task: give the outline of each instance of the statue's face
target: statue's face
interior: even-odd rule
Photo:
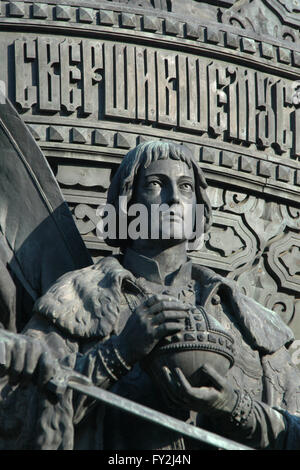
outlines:
[[[188,167],[187,164],[181,161],[168,159],[154,161],[146,168],[141,168],[136,182],[134,202],[144,205],[148,211],[148,225],[154,234],[159,234],[158,239],[170,240],[174,245],[174,240],[180,242],[188,239],[193,232],[195,217],[196,198],[195,191],[195,181],[193,169]],[[152,240],[157,237],[150,236]]]

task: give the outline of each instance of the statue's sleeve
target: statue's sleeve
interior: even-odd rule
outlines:
[[[29,335],[38,337],[45,341],[61,364],[70,367],[91,379],[94,385],[103,388],[108,388],[129,370],[114,346],[114,329],[119,317],[120,309],[117,302],[111,286],[114,285],[111,273],[111,265],[117,261],[108,258],[104,262],[65,274],[55,282],[43,296],[36,301],[33,309],[35,313],[24,331]],[[74,408],[76,412],[76,419],[84,415],[92,400],[74,393]],[[103,266],[109,265],[107,269]]]
[[[103,388],[108,389],[130,370],[120,360],[122,359],[117,357],[114,346],[113,336],[108,336],[101,340],[92,342],[95,343],[88,348],[84,347],[85,352],[80,352],[83,348],[81,343],[78,339],[61,332],[56,326],[49,324],[49,322],[39,314],[35,314],[24,331],[25,334],[38,339],[45,343],[60,366],[71,368],[91,379],[94,385]],[[96,402],[85,395],[73,392],[73,401],[74,423],[77,424],[89,411]]]
[[[281,425],[281,429],[284,426],[280,433],[277,430],[278,438],[274,441],[270,440],[271,448],[288,450],[292,448],[300,448],[300,371],[286,347],[284,346],[274,353],[262,357],[262,361],[264,372],[264,381],[266,401],[272,408],[272,413],[270,412],[271,418],[275,412],[280,415]],[[266,427],[272,430],[273,422],[267,414],[266,421]]]
[[[9,376],[0,377],[0,450],[31,449],[72,449],[75,427],[94,407],[96,402],[83,394],[67,389],[63,395],[57,395],[55,399],[46,386],[42,389],[34,378],[24,386],[22,382],[12,385]],[[118,380],[116,369],[108,370],[108,364],[103,362],[103,357],[112,352],[111,339],[107,338],[97,343],[84,353],[80,352],[81,345],[78,339],[66,334],[39,314],[35,314],[22,332],[22,341],[26,336],[40,340],[54,359],[57,367],[67,367],[87,375],[99,387],[108,388]]]
[[[285,432],[282,449],[285,450],[300,450],[300,417],[296,415],[293,415],[281,409],[277,411],[280,412],[286,424],[285,427]]]
[[[0,377],[0,450],[47,449],[72,449],[75,426],[90,410],[95,403],[86,396],[68,389],[61,395],[55,396],[47,389],[47,385],[42,389],[34,377],[24,385],[23,381],[13,384],[9,376]],[[43,317],[35,314],[22,332],[22,342],[26,338],[34,338],[43,343],[45,349],[49,351],[56,364],[56,368],[65,367],[85,373],[100,387],[108,388],[113,381],[103,365],[101,358],[97,353],[100,348],[107,349],[108,340],[98,344],[85,354],[80,354],[78,341],[70,336],[63,334],[55,325],[51,324]],[[16,341],[20,334],[16,334]]]
[[[41,388],[35,376],[25,382],[21,376],[19,381],[12,381],[11,374],[3,376],[0,380],[0,450],[69,449],[73,449],[73,419],[74,411],[72,403],[72,391],[68,390],[62,395],[53,397],[46,388]],[[21,334],[9,333],[15,337],[11,338],[15,345],[19,338],[24,342],[27,336],[29,348],[30,344],[29,337],[39,339],[44,345],[44,349],[48,348],[54,358],[60,363],[70,367],[75,363],[76,353],[76,345],[69,340],[68,344],[63,337],[43,319],[32,318],[29,325]],[[2,334],[0,330],[0,339]]]
[[[224,434],[232,439],[245,444],[255,449],[280,450],[288,450],[300,448],[300,374],[299,370],[293,363],[287,348],[283,347],[274,353],[262,356],[262,363],[264,372],[263,376],[264,386],[263,401],[253,400],[252,404],[253,408],[247,420],[242,424],[238,425],[233,422],[227,422],[224,429]]]
[[[232,439],[242,443],[254,449],[275,450],[285,450],[287,433],[288,433],[288,422],[284,415],[278,410],[261,401],[254,400],[251,415],[245,424],[239,425],[235,423],[230,423],[225,434]],[[299,431],[300,429],[300,422],[299,424]]]

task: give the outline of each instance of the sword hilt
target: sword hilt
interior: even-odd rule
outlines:
[[[83,385],[91,385],[91,382],[89,378],[69,368],[59,365],[58,361],[56,361],[56,371],[54,376],[47,384],[48,390],[53,392],[56,394],[64,394],[67,387],[70,381]],[[6,346],[13,344],[17,336],[16,333],[1,329],[0,344],[0,367],[7,369],[9,368],[9,364],[7,364],[7,355]]]
[[[64,394],[70,382],[71,382],[83,385],[92,385],[91,380],[87,377],[73,370],[66,367],[58,366],[56,373],[52,379],[47,383],[48,390],[58,395]]]

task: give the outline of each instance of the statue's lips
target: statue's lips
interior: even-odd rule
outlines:
[[[167,219],[168,221],[173,222],[182,223],[183,221],[183,217],[180,215],[175,214],[171,214],[167,213],[169,214],[162,214],[162,218],[163,220]]]

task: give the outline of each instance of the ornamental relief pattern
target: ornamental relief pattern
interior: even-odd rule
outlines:
[[[299,0],[237,0],[230,8],[224,11],[221,17],[221,22],[239,28],[251,30],[257,33],[273,37],[277,39],[296,43],[299,39],[300,11],[300,4]]]
[[[218,188],[210,188],[211,199],[215,213],[215,221],[224,219],[224,233],[218,239],[221,245],[225,246],[231,243],[225,235],[228,230],[225,226],[228,219],[239,216],[239,230],[237,234],[241,241],[246,230],[251,234],[252,242],[236,245],[244,255],[240,254],[238,267],[235,263],[230,272],[227,271],[227,277],[236,281],[245,293],[259,302],[266,307],[279,313],[287,324],[292,324],[299,307],[300,265],[300,243],[299,239],[300,209],[285,206],[276,202],[269,202],[264,199],[242,193],[230,191]],[[228,261],[234,261],[233,254],[228,251],[223,250],[221,261],[224,271],[228,270]],[[214,223],[205,246],[212,250],[217,250],[209,240],[216,238],[216,228]],[[210,256],[204,253],[199,255],[202,263],[206,264],[205,256]],[[211,266],[217,270],[218,266]]]
[[[237,282],[243,292],[267,307],[278,312],[300,338],[300,327],[296,320],[300,313],[300,210],[295,206],[300,204],[300,83],[299,79],[300,57],[300,0],[212,0],[208,1],[184,0],[157,0],[47,1],[4,1],[0,2],[0,25],[5,24],[8,29],[1,37],[1,64],[0,79],[5,81],[10,96],[48,159],[82,236],[94,259],[107,255],[113,251],[96,237],[97,209],[104,202],[112,174],[125,152],[144,140],[165,139],[187,144],[203,168],[209,183],[209,194],[214,213],[214,222],[201,251],[193,254],[194,261],[202,264]],[[17,25],[23,29],[16,35]],[[63,28],[66,38],[60,34]]]
[[[203,248],[198,252],[191,253],[194,262],[204,265],[237,282],[242,291],[268,308],[277,311],[288,325],[292,325],[300,306],[299,290],[300,286],[300,241],[299,237],[300,219],[300,209],[286,206],[278,202],[265,200],[261,197],[213,186],[209,184],[208,194],[213,208],[213,224],[210,231],[206,236]],[[55,174],[70,208],[80,233],[95,260],[112,253],[112,249],[97,237],[96,228],[99,218],[96,213],[98,206],[105,203],[107,190],[112,172],[108,165],[102,168],[71,166],[57,166]]]

